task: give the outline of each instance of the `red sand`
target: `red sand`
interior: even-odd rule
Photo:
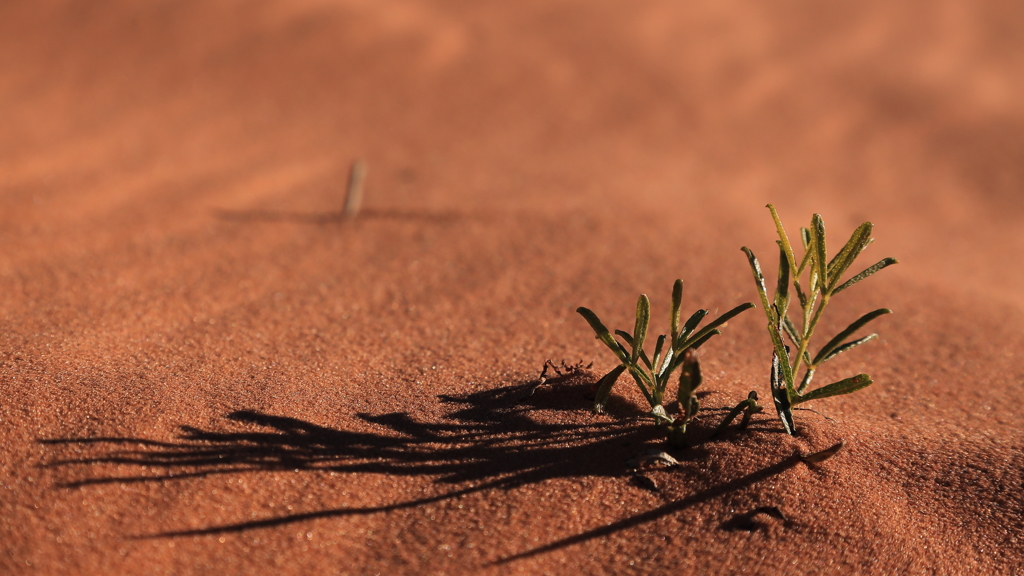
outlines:
[[[0,572],[7,574],[571,574],[640,573],[707,574],[1024,574],[1024,367],[1023,189],[1024,181],[1024,9],[1012,2],[482,2],[378,0],[80,2],[7,1],[0,4],[0,465]],[[882,336],[818,376],[823,381],[866,370],[877,382],[861,394],[813,404],[835,422],[803,412],[800,437],[786,437],[769,409],[749,430],[678,452],[682,466],[650,472],[656,491],[631,483],[624,462],[659,439],[638,415],[642,400],[623,378],[609,416],[590,415],[583,380],[542,389],[527,402],[515,403],[546,358],[594,361],[597,375],[612,362],[573,309],[585,304],[623,328],[639,292],[652,295],[657,330],[664,331],[671,281],[686,279],[685,309],[723,310],[756,297],[740,245],[774,261],[769,200],[792,228],[820,211],[835,238],[870,218],[878,240],[865,257],[897,256],[903,262],[836,300],[826,330],[833,333],[864,311],[887,305],[896,312],[875,325]],[[708,407],[732,405],[754,388],[766,395],[770,350],[760,309],[742,315],[703,351]],[[370,165],[364,214],[352,224],[338,222],[347,165],[358,156]],[[793,452],[825,448],[841,438],[848,448],[816,468],[792,461]],[[721,415],[707,410],[695,427],[703,439]],[[753,512],[774,505],[786,520]]]

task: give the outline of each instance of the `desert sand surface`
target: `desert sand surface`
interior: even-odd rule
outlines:
[[[1024,98],[1024,7],[1009,1],[812,2],[523,0],[512,2],[381,0],[67,1],[5,0],[0,9],[0,573],[18,574],[1024,574]],[[863,220],[877,226],[864,265],[892,255],[901,262],[836,298],[821,326],[832,335],[865,311],[887,306],[895,312],[871,325],[880,338],[838,359],[818,376],[822,382],[866,371],[876,383],[857,394],[810,403],[820,414],[800,412],[798,436],[786,436],[770,406],[745,431],[709,438],[723,413],[754,389],[766,400],[771,349],[761,309],[741,314],[702,349],[704,404],[678,466],[654,468],[633,479],[626,461],[663,443],[631,381],[621,378],[606,415],[591,413],[590,386],[615,363],[574,309],[592,307],[611,327],[630,329],[637,295],[650,294],[655,334],[667,331],[671,282],[685,279],[684,310],[723,311],[758,298],[741,246],[751,246],[774,278],[775,239],[768,201],[792,230],[822,213],[831,238],[845,238]],[[362,212],[351,222],[340,217],[349,166],[358,157],[369,166]],[[548,359],[594,367],[525,394]],[[843,440],[846,449],[816,466],[793,459]]]

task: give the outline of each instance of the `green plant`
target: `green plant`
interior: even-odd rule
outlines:
[[[751,391],[746,399],[737,404],[727,415],[712,434],[712,438],[717,436],[738,416],[742,413],[743,417],[739,426],[741,430],[747,427],[753,415],[762,412],[763,408],[758,402],[758,396],[756,391]]]
[[[677,279],[673,286],[670,336],[659,335],[651,358],[644,349],[650,318],[650,302],[647,295],[641,295],[637,303],[635,325],[632,335],[619,329],[614,332],[625,344],[615,338],[593,311],[581,306],[576,310],[585,318],[600,339],[615,355],[620,363],[600,380],[594,404],[594,412],[602,413],[614,385],[623,372],[629,373],[651,406],[650,414],[658,424],[669,425],[669,438],[677,445],[681,444],[686,425],[697,413],[699,406],[695,393],[702,380],[696,350],[713,336],[721,333],[719,329],[724,323],[747,309],[754,307],[753,303],[745,303],[723,314],[698,331],[697,327],[708,314],[708,310],[697,310],[682,326],[680,312],[683,290],[683,281]],[[679,418],[670,417],[662,403],[672,374],[681,367],[677,394],[680,413]]]
[[[768,204],[779,236],[780,261],[777,285],[773,299],[769,300],[759,261],[748,247],[741,248],[748,257],[758,291],[768,319],[768,330],[774,347],[771,374],[771,388],[776,409],[787,433],[794,434],[795,428],[792,413],[794,407],[807,401],[851,393],[868,386],[874,381],[866,374],[860,374],[807,392],[816,370],[824,363],[877,337],[873,334],[857,339],[846,341],[865,325],[880,316],[891,313],[889,309],[878,309],[862,316],[829,341],[812,357],[810,353],[810,341],[822,315],[832,297],[898,261],[887,257],[843,282],[843,277],[858,256],[871,242],[872,224],[866,221],[854,231],[849,240],[834,257],[828,260],[824,222],[819,214],[813,214],[810,228],[800,228],[804,254],[798,262],[776,209]],[[801,324],[799,328],[788,316],[791,298],[789,288],[791,282],[798,301]],[[796,354],[791,358],[783,334],[787,336],[796,348]],[[797,386],[796,377],[802,367],[805,371]],[[807,272],[806,291],[800,281]]]

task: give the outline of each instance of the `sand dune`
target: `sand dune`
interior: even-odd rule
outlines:
[[[6,574],[659,574],[1012,574],[1024,571],[1024,367],[1024,267],[1022,24],[1024,10],[1005,2],[865,2],[840,6],[809,2],[478,2],[389,0],[13,2],[0,4],[0,504],[0,571]],[[587,391],[614,361],[574,310],[587,305],[616,327],[630,327],[637,294],[651,295],[656,330],[666,331],[671,282],[686,280],[685,308],[721,311],[758,299],[740,246],[749,245],[767,263],[776,249],[768,201],[792,228],[821,212],[834,238],[871,219],[877,240],[864,259],[895,255],[902,262],[837,298],[822,329],[833,334],[865,311],[885,306],[895,311],[874,325],[881,337],[823,370],[821,381],[867,371],[876,383],[855,395],[812,403],[821,414],[799,413],[800,435],[787,437],[769,408],[745,431],[709,438],[723,412],[756,388],[767,399],[771,350],[760,309],[742,314],[702,350],[707,390],[689,449],[673,451],[681,464],[633,478],[625,462],[663,440],[643,414],[644,398],[623,378],[606,415],[592,415]],[[369,164],[363,213],[351,223],[340,219],[347,169],[356,157]],[[595,362],[591,370],[525,395],[546,359]],[[842,441],[846,449],[817,466],[795,458]]]

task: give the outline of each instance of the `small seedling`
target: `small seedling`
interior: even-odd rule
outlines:
[[[712,438],[717,436],[738,416],[742,413],[743,417],[739,426],[740,430],[746,429],[753,415],[762,412],[763,408],[758,402],[758,396],[756,391],[752,391],[748,394],[748,398],[742,401],[730,411],[712,434]]]
[[[866,374],[860,374],[807,392],[816,371],[823,363],[878,337],[875,333],[858,339],[847,340],[869,322],[892,311],[884,308],[865,314],[829,341],[812,357],[810,351],[810,343],[816,327],[827,305],[834,296],[898,261],[894,258],[886,258],[844,281],[843,277],[858,256],[871,242],[872,223],[866,222],[857,228],[842,249],[831,259],[827,258],[825,227],[820,214],[813,214],[810,228],[800,228],[804,253],[801,259],[797,260],[785,230],[774,207],[768,204],[779,235],[780,262],[777,285],[773,300],[769,299],[759,261],[748,247],[743,247],[752,268],[756,286],[768,319],[768,330],[774,347],[771,374],[771,386],[774,402],[785,431],[791,435],[796,431],[792,411],[798,404],[813,400],[851,393],[868,386],[874,381]],[[788,317],[791,298],[790,281],[798,299],[800,328]],[[797,353],[791,357],[783,335],[788,336]],[[805,371],[797,386],[796,377],[802,367]],[[806,272],[806,284],[800,283]]]
[[[644,350],[650,317],[650,303],[647,295],[641,295],[637,304],[635,325],[632,335],[619,329],[614,332],[625,344],[614,337],[593,311],[583,307],[576,309],[588,322],[601,341],[614,353],[620,363],[600,380],[593,410],[598,413],[603,412],[614,385],[623,372],[629,373],[651,406],[650,414],[659,425],[670,425],[669,436],[674,445],[680,445],[687,424],[700,408],[694,392],[701,382],[700,369],[695,351],[708,340],[720,332],[719,328],[729,320],[747,309],[754,307],[753,303],[745,303],[723,314],[698,331],[698,327],[709,311],[699,309],[682,325],[680,312],[684,283],[677,279],[673,287],[670,336],[661,335],[657,338],[652,358]],[[681,368],[677,397],[681,414],[678,419],[670,416],[663,405],[664,398],[672,373]]]

